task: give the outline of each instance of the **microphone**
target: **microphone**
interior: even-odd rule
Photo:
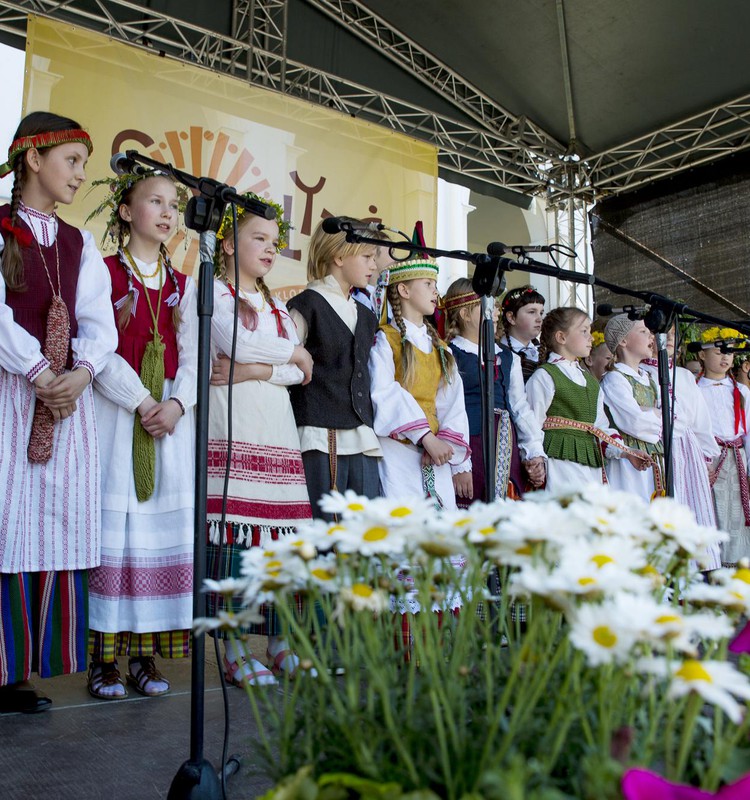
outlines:
[[[704,350],[716,348],[720,349],[722,353],[730,352],[729,348],[736,346],[742,340],[736,339],[728,339],[705,343],[696,341],[688,343],[686,348],[688,352],[694,353],[698,353]]]
[[[371,222],[367,223],[355,221],[348,217],[336,217],[332,216],[324,219],[322,223],[322,229],[325,233],[334,234],[341,232],[361,231],[364,232],[376,232],[386,230],[395,233],[399,233],[399,231],[377,222]]]
[[[152,170],[140,164],[123,153],[115,153],[110,160],[110,167],[113,172],[118,175],[128,174],[143,175]]]
[[[614,307],[609,304],[597,304],[596,311],[598,316],[608,316],[617,315],[625,313],[632,319],[642,319],[646,312],[649,310],[650,306],[646,305],[638,306],[630,305],[626,305],[622,307]]]
[[[501,242],[492,242],[487,247],[487,253],[491,256],[501,256],[507,253],[511,253],[515,255],[523,255],[526,253],[543,253],[554,252],[554,246],[530,245],[507,245]]]

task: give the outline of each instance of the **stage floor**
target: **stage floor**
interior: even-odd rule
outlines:
[[[144,698],[130,688],[128,697],[119,701],[99,701],[88,695],[84,673],[34,681],[34,685],[53,699],[51,710],[35,715],[0,715],[0,799],[5,800],[155,800],[166,797],[174,775],[189,756],[190,714],[190,660],[173,662],[156,661],[173,686],[170,693],[160,698]],[[251,800],[269,790],[270,784],[263,776],[253,775],[252,755],[255,727],[245,691],[229,686],[230,723],[229,753],[242,756],[242,768],[227,783],[227,800]],[[212,640],[206,640],[205,736],[204,757],[217,767],[221,759],[224,726],[223,703]],[[253,651],[265,654],[266,639],[254,636]],[[281,691],[280,686],[263,691]]]

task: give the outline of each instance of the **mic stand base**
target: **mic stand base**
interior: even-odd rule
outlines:
[[[222,792],[220,780],[216,771],[209,761],[204,759],[197,762],[188,760],[182,764],[174,778],[167,796],[168,800],[222,800]]]

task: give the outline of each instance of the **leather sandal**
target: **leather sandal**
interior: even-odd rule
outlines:
[[[131,686],[140,694],[146,697],[156,697],[167,693],[171,689],[169,682],[157,669],[153,657],[140,657],[130,660],[128,672],[126,677],[127,683]],[[137,670],[135,675],[133,671],[134,666],[139,666],[141,670]]]
[[[274,658],[269,651],[266,651],[266,656],[268,660],[272,662],[270,669],[276,677],[287,675],[290,680],[296,679],[300,662],[299,657],[291,649],[285,649],[280,651]],[[293,663],[293,668],[289,669],[284,662]]]
[[[127,697],[127,692],[116,663],[92,662],[89,667],[87,682],[87,688],[90,695],[95,698],[105,700],[118,700]],[[105,691],[110,687],[117,687],[110,691]]]
[[[276,685],[277,681],[272,671],[268,669],[253,670],[251,666],[245,658],[241,657],[240,662],[229,662],[225,655],[223,659],[225,681],[228,683],[240,688],[260,686]],[[258,684],[258,679],[262,680]]]

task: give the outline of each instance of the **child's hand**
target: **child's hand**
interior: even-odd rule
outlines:
[[[40,385],[39,380],[45,376],[46,370],[37,379],[35,386],[37,397],[43,404],[52,410],[70,409],[81,395],[91,381],[91,373],[82,366],[75,370],[55,377],[47,383]]]
[[[172,435],[172,434],[177,423],[183,414],[181,406],[174,400],[171,399],[158,404],[145,414],[141,416],[141,422],[144,429],[155,439],[161,438],[166,435]]]
[[[304,378],[301,385],[307,385],[312,378],[313,362],[312,357],[308,351],[301,345],[297,345],[294,349],[292,356],[288,362],[297,366],[303,372]]]
[[[142,418],[150,411],[160,404],[149,394],[141,403],[137,408],[137,412]]]
[[[524,464],[531,484],[536,488],[542,486],[546,477],[546,466],[545,459],[540,456],[525,461]]]
[[[248,364],[234,363],[233,383],[235,384],[249,380],[269,380],[273,373],[273,369],[271,365],[255,363]],[[231,361],[226,355],[220,354],[212,364],[211,384],[217,386],[224,386],[229,384],[229,373]]]
[[[644,471],[652,467],[654,463],[653,460],[646,452],[638,450],[631,450],[626,452],[624,456],[637,470]]]
[[[448,463],[454,454],[453,448],[448,444],[440,440],[433,434],[429,432],[420,440],[420,444],[431,458],[434,465],[439,466]]]
[[[464,498],[469,500],[473,498],[473,487],[472,472],[461,472],[453,475],[453,482],[455,493],[457,498]]]

